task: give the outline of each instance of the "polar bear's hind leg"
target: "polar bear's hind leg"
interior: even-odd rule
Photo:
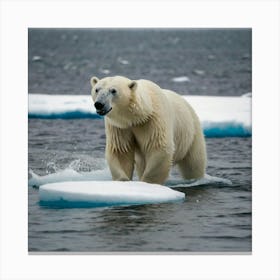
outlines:
[[[184,179],[195,179],[204,177],[205,173],[207,157],[206,152],[204,137],[202,133],[199,133],[195,138],[189,150],[186,155],[181,161],[177,162],[180,171]]]

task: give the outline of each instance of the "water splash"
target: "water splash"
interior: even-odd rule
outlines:
[[[211,185],[216,185],[214,186],[221,185],[228,185],[228,186],[232,185],[232,182],[228,179],[212,176],[206,173],[204,177],[199,179],[185,180],[173,180],[171,179],[166,181],[165,185],[171,188],[184,188],[200,186]]]
[[[110,170],[107,168],[85,172],[76,171],[73,167],[77,164],[80,164],[76,161],[70,164],[66,169],[60,170],[56,172],[44,175],[38,175],[32,170],[29,171],[31,177],[28,182],[28,185],[34,187],[38,187],[45,184],[62,182],[79,181],[112,181]],[[163,185],[173,188],[183,188],[199,186],[208,185],[232,185],[231,181],[227,179],[217,177],[206,174],[203,178],[196,180],[182,180],[171,178]],[[133,181],[137,181],[136,176]]]

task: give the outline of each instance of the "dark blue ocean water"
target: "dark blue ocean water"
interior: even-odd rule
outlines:
[[[251,137],[206,138],[208,154],[208,174],[231,180],[233,185],[211,183],[205,186],[178,189],[186,194],[186,201],[178,203],[116,207],[76,209],[59,209],[43,207],[38,204],[39,199],[38,188],[28,187],[28,244],[29,252],[192,252],[250,252],[252,247],[252,222]],[[251,91],[251,30],[144,30],[140,31],[114,30],[37,30],[29,30],[29,92],[56,94],[89,94],[88,78],[93,75],[104,76],[104,71],[109,69],[110,75],[118,74],[130,76],[134,78],[149,78],[164,87],[173,89],[181,93],[223,95],[239,95]],[[107,168],[104,158],[105,138],[103,119],[36,119],[29,119],[28,128],[28,151],[29,179],[32,171],[39,175],[54,174],[67,169],[83,172]],[[188,76],[191,81],[184,83],[170,83],[171,78],[179,76]],[[175,179],[180,179],[177,171],[173,169],[171,177]]]

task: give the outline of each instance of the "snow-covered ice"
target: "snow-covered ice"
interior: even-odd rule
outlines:
[[[116,205],[132,205],[143,204],[162,203],[183,201],[185,197],[184,193],[173,190],[167,187],[155,184],[150,184],[142,182],[136,182],[130,181],[126,182],[110,181],[80,181],[76,182],[64,182],[42,185],[39,190],[40,204],[44,206],[67,207],[100,207]]]

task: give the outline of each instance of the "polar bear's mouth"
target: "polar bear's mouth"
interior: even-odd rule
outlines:
[[[100,116],[105,116],[107,114],[112,110],[112,106],[109,110],[103,110],[105,109],[97,110],[96,109],[97,114],[102,115]]]

